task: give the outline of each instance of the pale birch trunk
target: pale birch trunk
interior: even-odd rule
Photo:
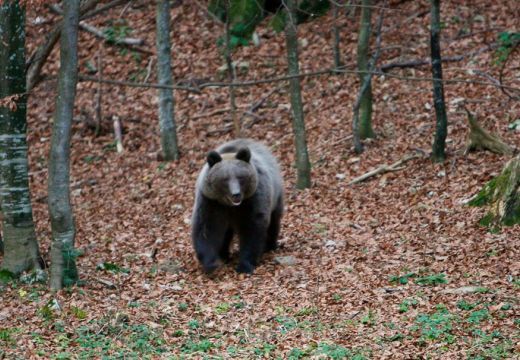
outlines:
[[[0,57],[0,98],[16,95],[18,99],[13,99],[12,106],[0,107],[0,196],[2,215],[4,259],[1,267],[15,274],[19,274],[27,270],[40,268],[40,257],[33,219],[29,188],[26,132],[27,128],[26,116],[27,98],[25,87],[25,12],[18,1],[8,1],[0,4]]]

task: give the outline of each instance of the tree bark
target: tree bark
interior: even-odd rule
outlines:
[[[502,140],[497,135],[490,133],[480,126],[475,117],[466,107],[465,110],[468,116],[468,120],[470,127],[470,131],[466,143],[466,152],[473,150],[480,150],[484,149],[502,155],[513,155],[514,149]]]
[[[162,85],[173,85],[173,79],[171,67],[171,52],[170,29],[170,6],[168,0],[157,0],[156,36],[157,36],[157,60],[158,82]],[[173,90],[169,89],[159,89],[159,117],[162,151],[164,160],[169,161],[177,160],[179,155],[174,108],[175,107]]]
[[[295,77],[289,80],[290,86],[291,106],[293,114],[293,128],[295,140],[296,154],[297,180],[296,185],[298,189],[309,188],[311,185],[310,164],[307,147],[306,136],[303,107],[301,92],[301,85],[299,77]],[[289,75],[299,75],[299,67],[298,44],[296,24],[296,0],[286,0],[287,10],[287,24],[285,30],[288,61],[288,69]]]
[[[25,83],[25,12],[18,1],[7,1],[0,4],[0,72],[0,99],[9,96],[16,96],[13,108],[0,107],[0,196],[2,215],[4,260],[2,267],[15,274],[19,274],[23,271],[40,268],[40,257],[33,218],[29,187],[28,172],[27,143],[26,139],[27,123],[26,119],[27,99]]]
[[[489,210],[487,214],[481,219],[480,223],[485,226],[496,228],[502,225],[511,226],[516,224],[520,224],[520,153],[505,165],[500,175],[488,182],[476,197],[468,204],[472,206],[487,206]]]
[[[370,6],[372,5],[372,0],[362,0],[362,6],[359,33],[358,37],[357,60],[360,82],[362,86],[367,71],[370,71],[368,61],[369,63],[369,43],[371,32],[371,20],[372,14]],[[374,132],[372,128],[372,97],[371,78],[369,81],[368,87],[362,96],[360,106],[359,129],[359,135],[361,139],[372,138],[374,137]]]
[[[442,72],[442,62],[440,44],[440,0],[431,0],[431,20],[430,39],[432,66],[433,90],[434,105],[436,114],[436,127],[435,138],[432,150],[432,160],[436,162],[443,162],[445,159],[445,148],[447,133],[447,117],[445,105],[443,85],[442,81],[443,77]]]
[[[230,0],[226,0],[226,12],[225,35],[225,42],[224,55],[226,63],[228,78],[230,83],[235,82],[236,78],[236,73],[235,68],[233,65],[232,57],[232,53],[230,21],[230,13],[231,5]],[[234,128],[235,137],[237,138],[241,137],[242,133],[242,129],[241,120],[237,113],[236,98],[236,90],[234,86],[229,86],[230,105],[230,109],[231,117]]]
[[[56,290],[73,284],[79,279],[75,262],[77,254],[74,248],[75,229],[70,198],[70,150],[71,128],[78,73],[78,52],[77,48],[80,0],[69,0],[64,2],[64,16],[60,48],[60,67],[58,81],[58,90],[52,135],[49,163],[48,202],[52,232],[51,263],[51,274],[50,283],[51,289]]]
[[[333,40],[333,46],[334,64],[335,68],[339,68],[343,65],[341,60],[340,41],[340,29],[338,23],[338,18],[339,8],[338,4],[335,0],[331,0],[331,4],[333,11],[333,32],[332,36]]]

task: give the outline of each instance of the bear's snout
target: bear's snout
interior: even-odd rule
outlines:
[[[230,198],[232,205],[237,206],[242,202],[242,194],[239,181],[236,179],[231,179],[229,183],[229,190]]]

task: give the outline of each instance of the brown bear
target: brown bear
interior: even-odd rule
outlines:
[[[206,272],[211,273],[222,263],[229,260],[229,247],[234,235],[237,234],[239,239],[239,261],[236,271],[244,273],[252,273],[257,265],[260,258],[264,252],[276,249],[283,209],[283,184],[279,167],[273,155],[264,145],[249,139],[238,139],[226,143],[207,154],[207,161],[197,179],[195,193],[195,203],[192,216],[192,238],[197,257]]]

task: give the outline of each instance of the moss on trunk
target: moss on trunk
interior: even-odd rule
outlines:
[[[515,224],[520,224],[520,154],[506,164],[500,175],[488,182],[474,199],[468,204],[472,206],[488,206],[490,211],[481,219],[480,223],[485,226],[494,227],[498,227],[502,225],[511,226]]]

